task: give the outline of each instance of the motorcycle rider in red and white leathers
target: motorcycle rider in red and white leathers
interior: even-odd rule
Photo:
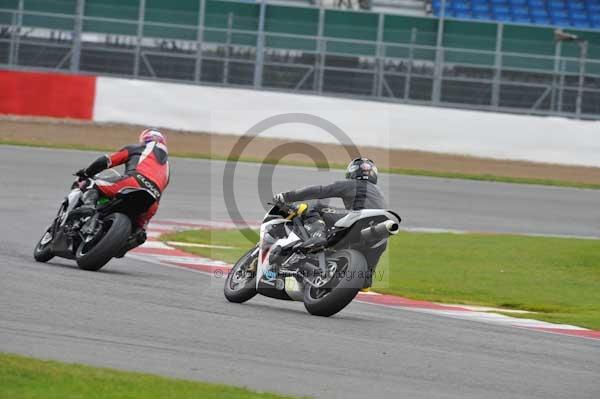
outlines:
[[[128,145],[117,152],[99,157],[92,164],[76,173],[82,183],[103,170],[125,164],[125,174],[113,180],[105,180],[97,179],[93,188],[88,188],[83,197],[84,205],[95,206],[100,194],[110,198],[115,197],[118,193],[127,188],[143,188],[151,191],[156,200],[146,212],[140,215],[134,222],[134,231],[132,235],[133,241],[129,249],[142,244],[146,238],[145,229],[151,219],[157,212],[160,199],[169,182],[169,169],[167,143],[165,135],[157,129],[151,128],[141,132],[138,144]]]

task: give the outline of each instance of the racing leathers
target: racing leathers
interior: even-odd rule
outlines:
[[[285,202],[294,202],[314,199],[337,198],[341,198],[347,210],[374,209],[379,209],[386,208],[386,202],[382,191],[377,185],[365,180],[348,179],[335,182],[329,185],[322,185],[310,186],[300,189],[283,193]]]
[[[96,188],[104,195],[110,198],[114,197],[121,191],[127,188],[143,188],[151,192],[156,200],[147,211],[139,216],[135,222],[137,229],[144,229],[150,220],[157,212],[160,199],[169,182],[169,174],[168,151],[166,146],[153,140],[144,144],[129,145],[117,152],[99,157],[88,167],[84,171],[86,176],[92,176],[106,169],[125,164],[125,174],[115,179],[95,180]],[[91,190],[84,197],[84,203],[95,203],[99,194]]]
[[[347,211],[348,210],[375,209],[383,209],[387,207],[384,195],[379,187],[367,180],[348,179],[335,182],[329,185],[319,185],[306,187],[298,190],[282,193],[282,199],[286,202],[293,202],[331,198],[341,198]],[[304,219],[304,225],[310,237],[304,245],[308,247],[323,245],[326,241],[326,224],[332,224],[347,212],[339,212],[331,213],[329,207],[321,203],[309,207]],[[367,251],[366,256],[370,272],[365,288],[371,285],[373,273],[380,257],[386,249],[387,241],[382,241],[378,246]]]

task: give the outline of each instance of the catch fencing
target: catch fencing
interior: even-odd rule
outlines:
[[[184,0],[176,2],[165,0],[62,0],[58,1],[6,0],[0,3],[0,68],[64,71],[115,76],[328,95],[425,105],[592,119],[600,119],[600,32],[588,31],[573,32],[585,40],[578,42],[554,42],[553,28],[405,16],[272,4],[209,0]]]

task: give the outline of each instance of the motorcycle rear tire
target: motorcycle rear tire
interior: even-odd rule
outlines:
[[[100,269],[114,257],[118,255],[131,233],[131,221],[126,215],[119,213],[115,213],[106,217],[104,221],[110,221],[111,225],[99,242],[95,245],[86,253],[82,253],[84,246],[83,242],[76,251],[76,259],[78,267],[84,270],[91,271],[96,271]]]
[[[334,257],[342,257],[346,258],[348,262],[348,266],[346,270],[340,278],[338,284],[326,295],[320,298],[314,298],[312,294],[313,287],[307,284],[304,293],[304,303],[305,307],[310,314],[318,316],[328,317],[337,313],[347,306],[354,298],[363,286],[368,272],[367,262],[363,254],[355,250],[347,249],[336,252]]]

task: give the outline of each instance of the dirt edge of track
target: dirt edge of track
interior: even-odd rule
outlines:
[[[600,184],[600,168],[559,165],[507,160],[501,160],[409,150],[389,150],[376,148],[360,147],[360,152],[376,161],[381,168],[421,171],[442,174],[485,175],[519,179],[529,179],[550,180],[586,184]],[[30,118],[7,116],[0,116],[0,142],[62,147],[82,147],[115,150],[122,146],[136,141],[142,126],[108,123],[96,123],[62,119],[46,118]],[[239,136],[173,130],[167,128],[170,153],[186,156],[225,158],[229,156],[236,143],[240,140]],[[249,143],[242,155],[246,159],[263,160],[280,145],[293,143],[288,149],[293,153],[295,145],[301,151],[297,143],[287,140],[264,138],[256,138]],[[345,165],[349,160],[345,147],[339,145],[318,143],[318,149],[326,156],[328,163]],[[313,163],[307,156],[300,154],[291,154],[285,157],[285,162]]]

